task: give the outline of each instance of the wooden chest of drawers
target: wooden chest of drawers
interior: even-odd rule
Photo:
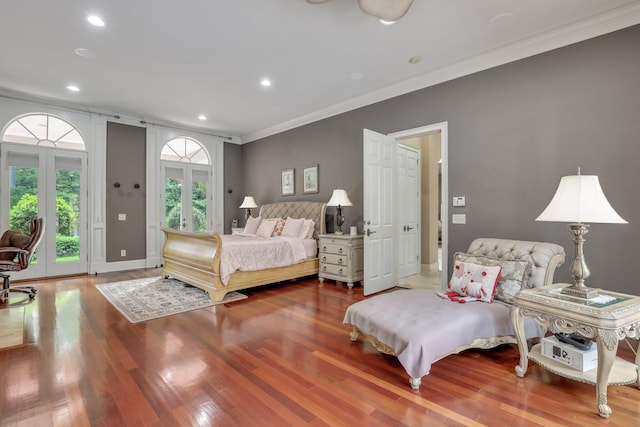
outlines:
[[[355,236],[347,235],[324,234],[319,236],[319,280],[322,282],[326,278],[334,280],[337,282],[346,282],[349,288],[353,287],[354,282],[363,281],[364,265],[363,261],[364,249],[363,235],[357,235]]]

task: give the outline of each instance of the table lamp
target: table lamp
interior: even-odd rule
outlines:
[[[240,208],[246,209],[246,211],[245,220],[249,218],[251,215],[251,209],[253,208],[257,208],[257,205],[253,197],[249,196],[245,196]]]
[[[335,232],[336,235],[342,235],[343,233],[341,228],[344,221],[344,217],[342,214],[342,206],[352,206],[352,203],[349,198],[348,195],[344,189],[334,189],[332,196],[328,202],[327,201],[327,206],[337,206],[336,219],[337,229]]]
[[[570,270],[571,275],[574,279],[574,285],[563,288],[562,293],[568,295],[586,299],[598,296],[598,290],[585,286],[584,281],[590,274],[583,255],[584,236],[589,230],[589,225],[584,223],[627,223],[627,221],[620,217],[609,203],[603,192],[597,176],[587,175],[581,175],[578,168],[578,175],[562,177],[555,194],[548,206],[536,219],[536,221],[568,222],[570,231],[574,235],[575,255]]]

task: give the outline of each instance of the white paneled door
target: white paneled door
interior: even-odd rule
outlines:
[[[398,180],[397,185],[397,229],[398,233],[397,248],[398,279],[419,273],[421,264],[420,249],[420,196],[420,150],[406,145],[398,144],[396,151]]]
[[[394,250],[394,221],[395,155],[396,141],[388,136],[364,128],[363,133],[363,186],[364,218],[364,296],[391,288],[397,284],[396,261]]]

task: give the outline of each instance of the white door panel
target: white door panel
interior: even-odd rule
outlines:
[[[393,197],[395,161],[395,141],[387,136],[369,130],[363,129],[363,167],[364,219],[365,223],[364,254],[365,263],[364,270],[364,296],[396,286],[396,275],[394,245],[393,214],[394,201]]]

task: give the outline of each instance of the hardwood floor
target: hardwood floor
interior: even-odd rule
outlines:
[[[595,387],[560,378],[531,363],[525,379],[513,374],[519,355],[514,345],[487,351],[468,351],[437,361],[417,392],[410,389],[406,373],[395,358],[382,355],[366,342],[350,343],[348,326],[341,324],[347,306],[363,298],[361,286],[350,291],[328,280],[322,286],[314,279],[245,291],[249,299],[131,325],[96,289],[95,284],[158,275],[161,270],[152,269],[34,282],[39,295],[25,306],[25,345],[0,351],[0,426],[340,426],[454,426],[596,425],[619,426],[638,425],[640,417],[640,390],[634,386],[612,386],[607,390],[613,414],[608,421],[597,416]],[[623,342],[619,353],[631,361],[634,356]],[[19,305],[23,295],[12,294],[8,307]]]

